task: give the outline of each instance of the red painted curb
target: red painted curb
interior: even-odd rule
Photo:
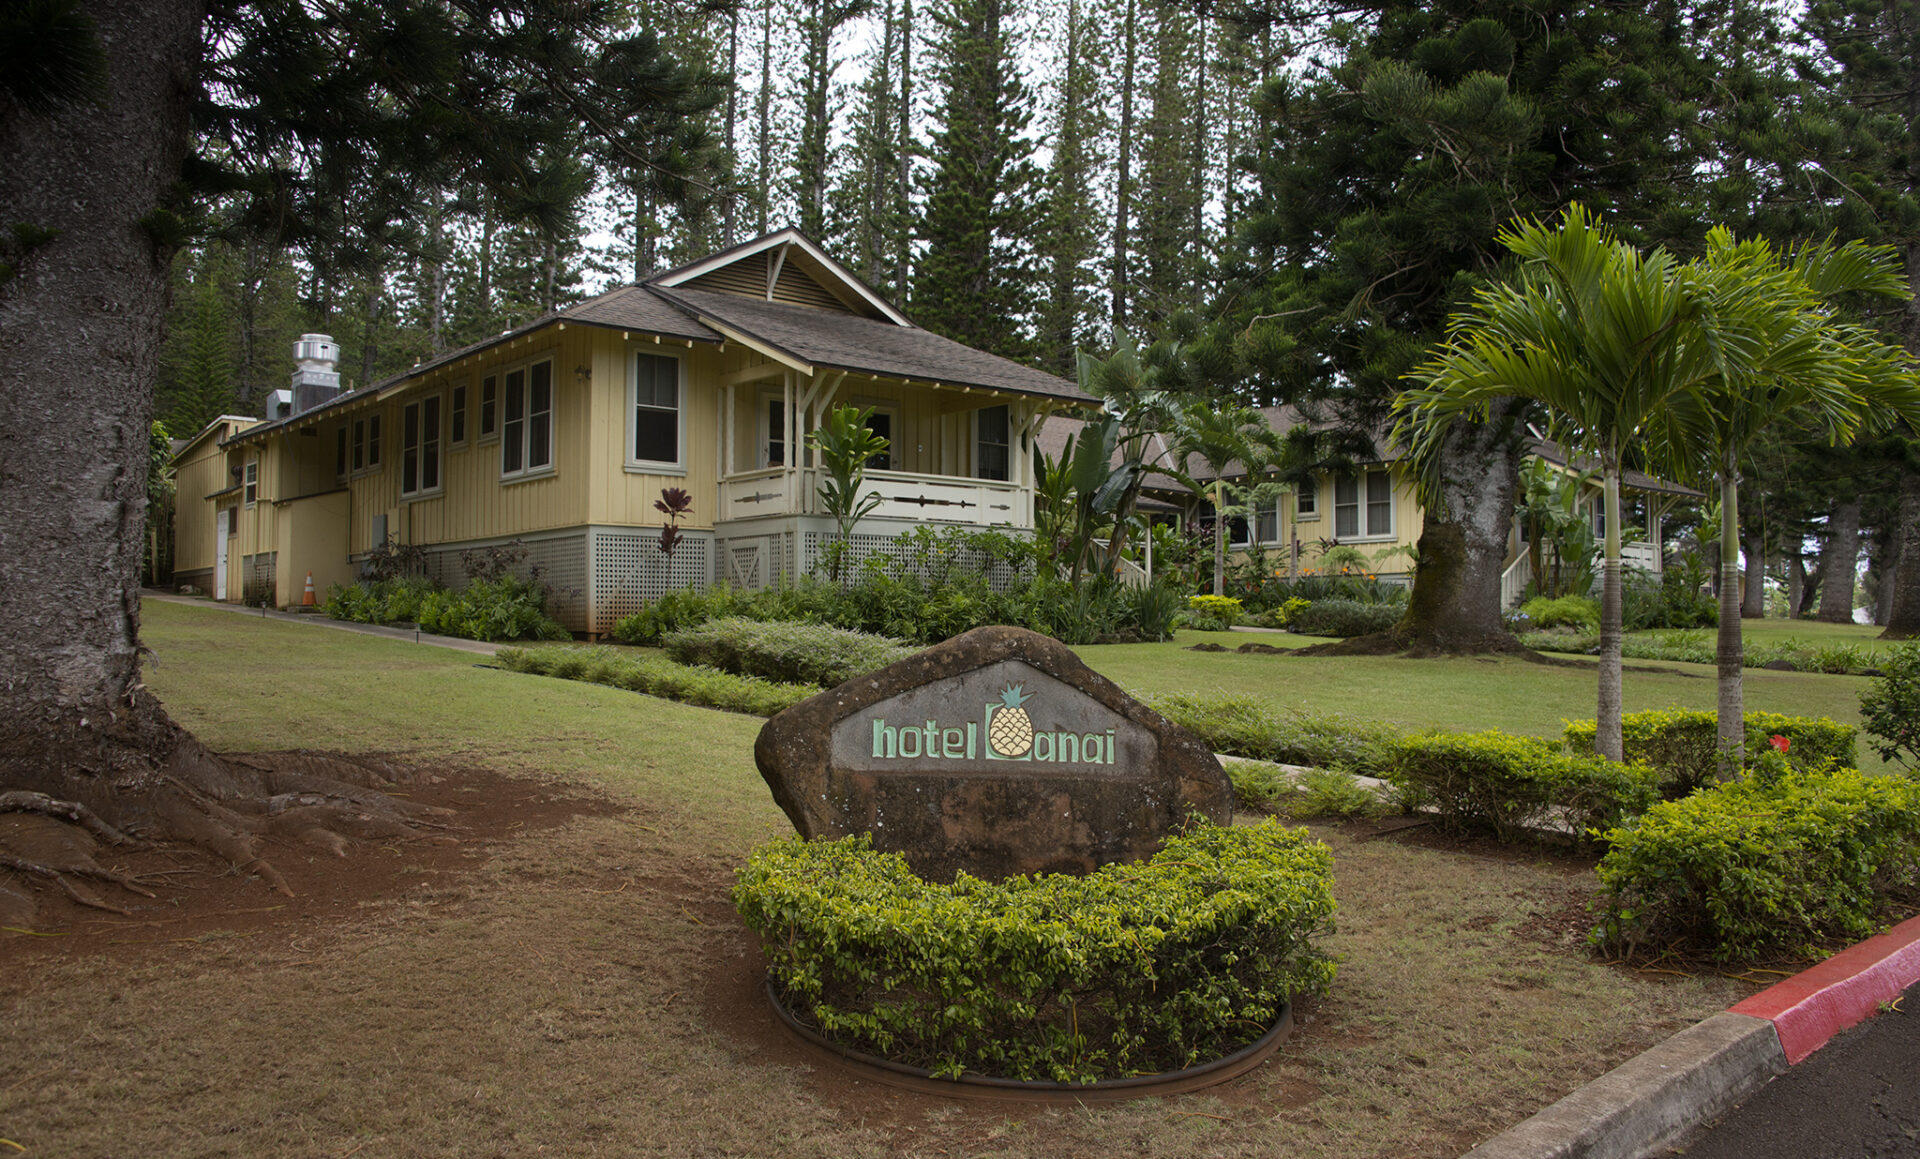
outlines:
[[[1920,979],[1920,917],[1916,917],[1840,953],[1731,1007],[1730,1011],[1773,1021],[1789,1064],[1796,1064],[1826,1044],[1836,1033],[1864,1021],[1880,1004],[1893,998]]]

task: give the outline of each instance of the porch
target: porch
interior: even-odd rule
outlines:
[[[855,406],[868,412],[868,428],[888,441],[887,449],[870,462],[862,480],[862,495],[879,495],[879,503],[861,522],[913,524],[932,523],[1025,529],[1033,527],[1032,440],[1048,410],[1042,401],[1006,392],[823,371],[808,373],[765,363],[736,374],[722,385],[716,532],[724,538],[731,523],[826,515],[819,495],[824,475],[809,442],[837,406]]]

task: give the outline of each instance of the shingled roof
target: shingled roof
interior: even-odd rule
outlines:
[[[990,389],[1092,405],[1097,401],[1061,378],[973,348],[912,325],[714,291],[648,284],[646,288],[707,324],[728,330],[810,366],[940,384]]]
[[[345,411],[441,367],[555,323],[596,326],[716,345],[732,340],[760,348],[791,364],[948,386],[990,390],[1092,406],[1099,402],[1066,380],[946,338],[919,327],[798,231],[787,228],[637,283],[617,287],[595,297],[422,362],[367,389],[345,393],[301,414],[256,426],[230,437],[228,442],[253,440],[295,423],[306,425],[328,412]],[[850,312],[715,290],[689,283],[711,284],[713,272],[769,253],[788,246],[798,255],[786,276],[825,279],[817,292],[827,304],[844,303]]]

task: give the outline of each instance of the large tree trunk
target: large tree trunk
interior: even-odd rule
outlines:
[[[1920,471],[1909,468],[1903,470],[1900,478],[1898,515],[1900,552],[1894,571],[1894,589],[1886,625],[1880,639],[1909,639],[1920,637]]]
[[[1765,614],[1765,566],[1764,537],[1758,531],[1748,531],[1744,538],[1744,549],[1746,560],[1745,585],[1738,609],[1739,618],[1763,618]],[[1723,600],[1722,618],[1724,623],[1725,604]]]
[[[6,695],[0,718],[0,809],[85,822],[93,835],[117,841],[132,836],[194,842],[284,890],[284,882],[259,856],[259,837],[270,829],[342,849],[318,833],[347,811],[388,813],[382,797],[313,773],[317,765],[343,772],[340,762],[306,762],[306,772],[285,773],[217,759],[175,724],[140,682],[138,574],[142,547],[150,428],[171,256],[149,229],[180,174],[187,145],[191,71],[201,41],[199,6],[172,0],[112,0],[88,6],[107,60],[107,85],[98,102],[39,119],[16,107],[0,113],[0,220],[59,231],[19,262],[17,276],[0,286],[0,601],[0,671]],[[61,882],[77,900],[88,901],[68,879],[75,875],[132,884],[84,856],[56,866],[22,857],[0,836],[0,866]],[[23,898],[0,881],[0,908],[17,910]]]
[[[1491,404],[1486,423],[1456,423],[1444,438],[1440,482],[1441,502],[1429,506],[1418,546],[1414,585],[1407,613],[1394,632],[1412,652],[1423,654],[1519,651],[1522,647],[1503,622],[1500,594],[1518,479],[1518,450],[1512,436],[1512,420],[1522,404],[1500,399]]]
[[[142,224],[179,176],[187,144],[190,74],[199,39],[200,11],[193,3],[122,1],[88,6],[108,58],[109,80],[100,105],[72,107],[44,120],[15,107],[0,114],[0,221],[59,230],[55,239],[29,253],[0,294],[0,519],[0,589],[5,595],[0,664],[8,698],[0,733],[0,788],[21,786],[96,760],[103,747],[144,746],[170,727],[155,703],[136,694],[139,683],[137,582],[147,477],[147,444],[168,286],[169,251],[159,249]]]
[[[1823,622],[1854,623],[1855,581],[1859,551],[1859,530],[1862,505],[1858,499],[1848,499],[1837,503],[1828,521],[1828,532],[1822,550],[1822,587],[1816,619]]]

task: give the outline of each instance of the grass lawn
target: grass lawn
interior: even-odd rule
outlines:
[[[1519,734],[1558,738],[1565,719],[1593,719],[1596,710],[1597,672],[1589,663],[1574,667],[1488,657],[1412,661],[1389,657],[1338,657],[1192,652],[1192,643],[1215,642],[1233,648],[1250,641],[1294,648],[1319,641],[1289,635],[1180,632],[1173,644],[1115,645],[1079,649],[1089,665],[1136,694],[1217,691],[1262,697],[1277,704],[1319,713],[1334,712],[1415,729],[1475,730],[1492,727]],[[1870,678],[1748,669],[1743,676],[1747,709],[1826,717],[1858,725],[1860,696]],[[1669,707],[1715,710],[1718,694],[1712,665],[1627,661],[1622,685],[1626,712]],[[1863,771],[1883,771],[1881,761],[1862,743],[1858,751]]]
[[[773,1029],[756,996],[757,950],[729,910],[730,871],[758,841],[788,830],[750,758],[760,721],[598,687],[487,669],[462,653],[170,604],[147,605],[148,682],[177,718],[218,749],[315,748],[388,753],[454,780],[473,769],[586,786],[611,806],[561,827],[468,849],[472,866],[321,920],[169,941],[164,900],[138,914],[36,936],[0,931],[0,1013],[10,1030],[0,1060],[0,1134],[37,1155],[431,1156],[548,1155],[1152,1157],[1443,1157],[1447,1159],[1753,988],[1746,981],[1625,971],[1587,960],[1577,944],[1593,876],[1581,866],[1524,853],[1492,856],[1316,827],[1335,852],[1341,970],[1330,998],[1301,1006],[1298,1032],[1274,1062],[1207,1094],[1090,1108],[956,1103],[887,1091],[807,1066]],[[1177,645],[1086,649],[1093,665],[1138,691],[1217,686],[1414,724],[1557,732],[1558,716],[1590,712],[1592,674],[1509,662],[1399,662],[1189,653]],[[1630,707],[1685,690],[1688,703],[1711,703],[1710,680],[1629,675]],[[1759,681],[1772,707],[1855,681],[1806,676],[1807,684]],[[354,858],[406,858],[405,847],[361,845]]]

